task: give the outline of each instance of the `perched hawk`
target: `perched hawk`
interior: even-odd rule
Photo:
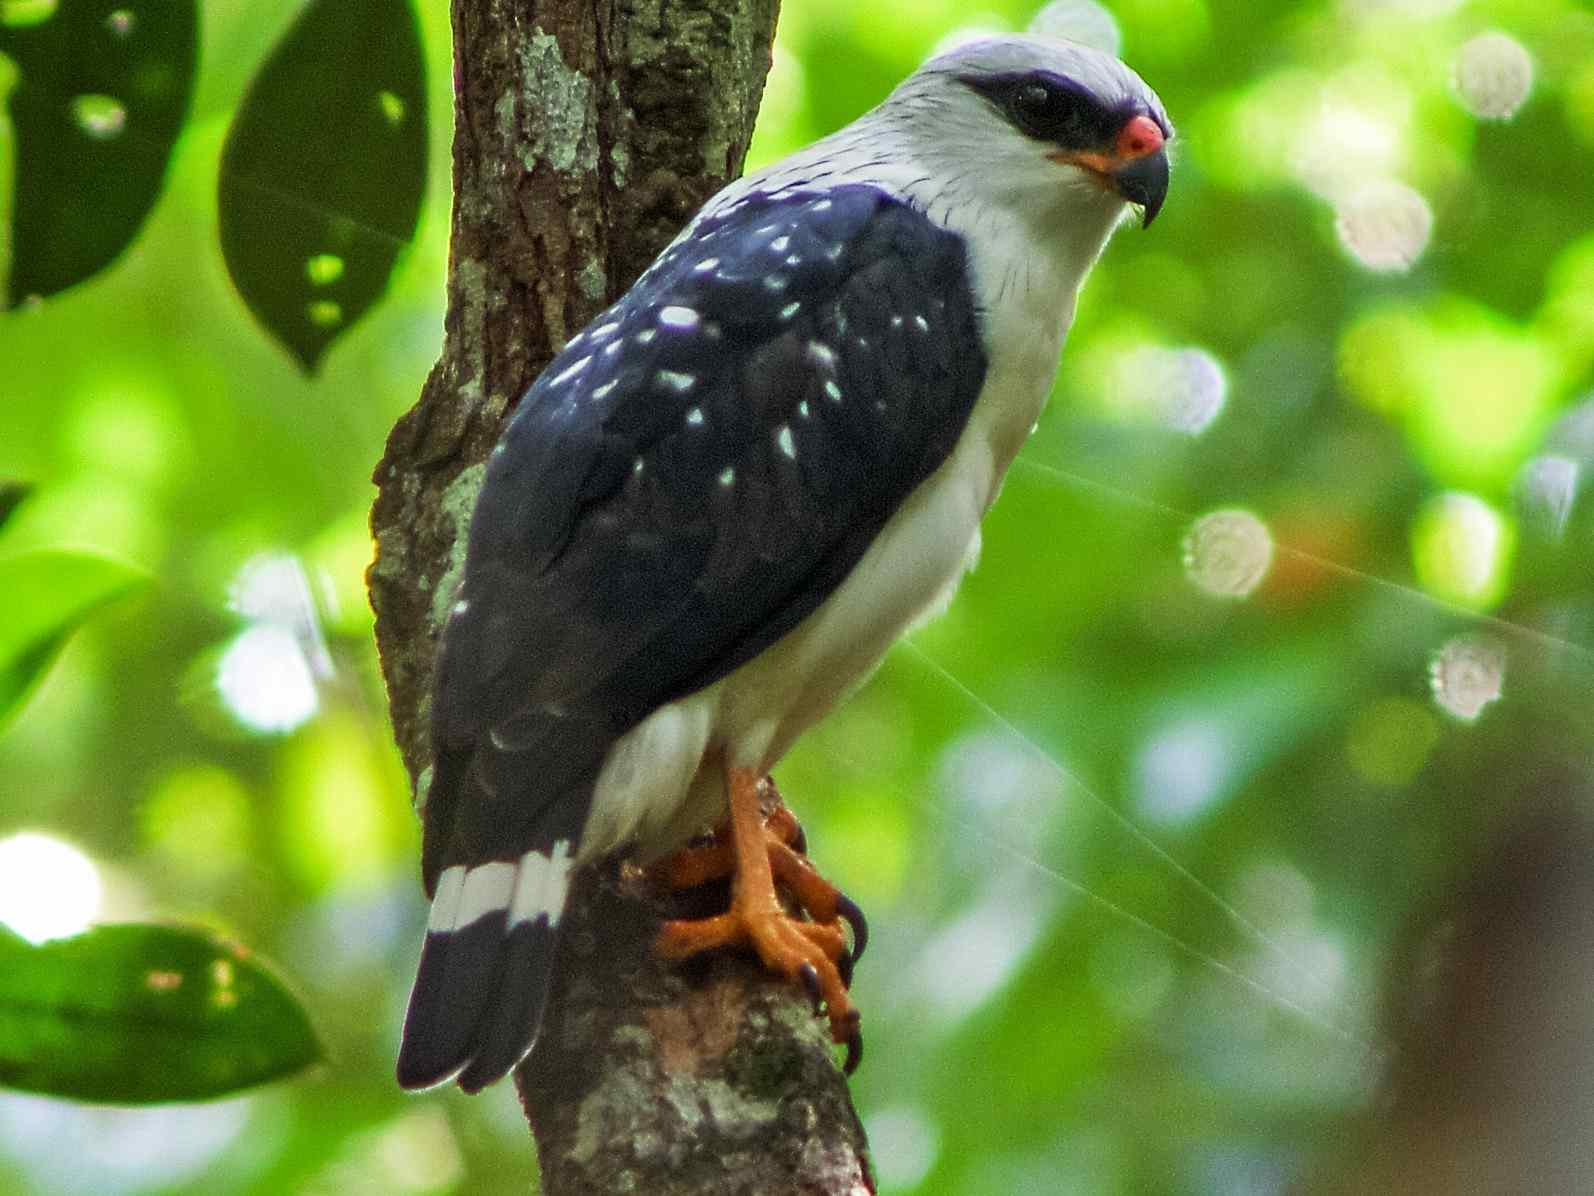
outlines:
[[[454,1079],[471,1092],[501,1077],[526,1054],[537,1034],[572,869],[622,848],[656,860],[726,818],[736,870],[731,913],[703,922],[666,923],[659,948],[674,958],[738,942],[824,999],[838,1041],[857,1035],[843,977],[852,962],[837,917],[856,921],[847,902],[793,858],[788,828],[761,826],[756,786],[801,734],[866,679],[899,635],[944,607],[980,549],[980,521],[1046,401],[1082,281],[1132,203],[1149,224],[1165,198],[1171,128],[1158,97],[1119,60],[1078,44],[1040,36],[1003,36],[969,43],[925,63],[878,107],[839,132],[717,194],[628,292],[564,347],[520,402],[490,460],[471,526],[462,586],[443,634],[431,717],[435,765],[424,813],[424,880],[433,902],[397,1068],[406,1088]],[[814,920],[788,918],[772,890],[772,876],[792,881]]]

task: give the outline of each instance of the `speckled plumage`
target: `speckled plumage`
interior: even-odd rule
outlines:
[[[669,850],[723,811],[720,763],[763,772],[872,670],[897,636],[944,605],[979,550],[979,523],[1045,400],[1081,280],[1126,208],[1121,197],[1035,153],[1034,138],[1015,132],[987,82],[1035,71],[1073,82],[1097,127],[1139,112],[1167,125],[1154,96],[1117,60],[1050,39],[1008,38],[964,48],[926,65],[882,106],[831,138],[721,192],[621,300],[567,344],[522,400],[491,459],[473,520],[462,588],[444,634],[433,707],[434,777],[425,815],[424,877],[435,901],[398,1068],[407,1087],[434,1083],[456,1073],[469,1091],[511,1068],[535,1034],[570,866],[625,847],[646,858]]]

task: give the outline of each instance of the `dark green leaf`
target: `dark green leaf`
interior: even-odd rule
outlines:
[[[127,565],[103,558],[70,552],[36,551],[0,559],[0,722],[18,707],[36,680],[43,675],[70,634],[100,608],[144,582],[144,575]]]
[[[222,160],[219,201],[221,243],[230,275],[252,312],[311,371],[329,345],[374,304],[386,287],[398,255],[413,239],[426,175],[425,77],[419,36],[413,12],[404,0],[313,0],[255,78],[229,132]]]
[[[9,99],[16,146],[11,272],[5,300],[12,307],[26,297],[51,295],[102,270],[132,241],[159,194],[169,157],[185,118],[195,74],[197,18],[194,0],[64,0],[41,22],[0,22],[0,51],[16,62],[21,77]]]
[[[0,530],[4,527],[19,506],[31,493],[33,488],[30,483],[11,481],[0,481]]]
[[[33,945],[0,928],[0,1085],[92,1101],[143,1103],[211,1098],[292,1074],[320,1060],[324,1054],[302,1007],[280,981],[244,949],[196,930],[150,925],[105,925],[75,937]]]

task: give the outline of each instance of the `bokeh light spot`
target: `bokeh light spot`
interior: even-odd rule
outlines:
[[[1437,496],[1422,509],[1415,522],[1412,535],[1415,571],[1421,586],[1439,599],[1475,609],[1486,609],[1498,603],[1507,591],[1516,538],[1514,524],[1488,504],[1471,494],[1451,492]]]
[[[99,871],[91,859],[77,848],[55,837],[35,832],[21,832],[0,840],[0,921],[32,943],[79,933],[90,925],[99,912],[103,888]]]
[[[1211,353],[1199,348],[1172,349],[1143,343],[1119,354],[1109,369],[1106,399],[1113,410],[1133,420],[1150,422],[1193,436],[1204,432],[1223,410],[1229,389],[1225,369]]]
[[[1432,210],[1424,197],[1405,184],[1384,180],[1365,184],[1354,189],[1337,205],[1335,229],[1341,244],[1361,265],[1378,272],[1403,272],[1410,269],[1426,250],[1433,228]]]
[[[401,97],[389,90],[382,90],[377,93],[376,101],[379,112],[390,125],[397,126],[404,121],[407,110],[407,106]]]
[[[340,304],[331,300],[321,299],[309,302],[306,306],[306,315],[310,322],[319,327],[335,327],[343,321],[343,310]]]
[[[1443,645],[1430,662],[1429,679],[1435,701],[1447,713],[1464,722],[1474,722],[1486,707],[1502,695],[1507,662],[1506,649],[1499,642],[1485,636],[1466,635],[1453,638]]]
[[[312,284],[318,286],[330,285],[342,277],[345,269],[344,259],[336,254],[324,253],[314,255],[306,260],[306,275]]]
[[[866,1119],[866,1131],[871,1147],[871,1156],[880,1182],[885,1189],[909,1189],[917,1187],[930,1172],[939,1150],[939,1133],[921,1109],[905,1106],[890,1106],[878,1110]]]
[[[1116,17],[1102,5],[1091,0],[1055,0],[1038,11],[1029,23],[1028,30],[1032,33],[1072,40],[1115,56],[1121,54],[1122,36]]]
[[[1213,721],[1198,717],[1184,719],[1162,728],[1149,737],[1136,753],[1133,766],[1133,787],[1137,811],[1147,821],[1170,826],[1183,824],[1197,816],[1222,794],[1231,769],[1232,748],[1223,729]]]
[[[1476,117],[1487,120],[1508,120],[1517,114],[1531,93],[1534,77],[1533,58],[1518,41],[1498,31],[1481,34],[1466,42],[1457,53],[1453,68],[1453,84],[1457,95],[1464,107]]]
[[[1563,534],[1575,501],[1581,472],[1578,461],[1556,454],[1543,454],[1527,461],[1518,477],[1517,493],[1522,510],[1530,526],[1537,527],[1552,537],[1559,537]]]
[[[127,114],[125,106],[114,97],[98,94],[81,94],[71,100],[72,117],[77,126],[90,137],[97,140],[112,140],[125,131]]]
[[[1183,562],[1187,578],[1204,592],[1219,597],[1242,598],[1249,596],[1265,578],[1273,560],[1274,548],[1272,537],[1265,523],[1255,515],[1242,509],[1223,509],[1203,516],[1195,522],[1183,541]]]
[[[1404,80],[1373,62],[1356,62],[1333,74],[1312,82],[1310,106],[1301,113],[1286,151],[1292,176],[1316,194],[1338,205],[1368,184],[1397,176],[1407,167],[1406,131],[1412,123],[1413,94]],[[1256,113],[1258,120],[1280,119],[1268,113]]]
[[[243,630],[224,650],[217,671],[217,687],[226,706],[242,724],[258,732],[277,733],[292,731],[314,716],[320,706],[315,680],[297,637],[287,627],[263,622]]]
[[[125,38],[131,35],[136,26],[136,15],[128,9],[117,9],[108,14],[105,23],[107,30],[118,38]]]

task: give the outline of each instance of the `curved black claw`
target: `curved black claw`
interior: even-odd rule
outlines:
[[[823,997],[818,973],[813,964],[805,963],[798,971],[797,976],[809,997],[813,1009],[816,1014],[820,1012],[823,1007]]]
[[[844,949],[835,962],[843,986],[850,989],[851,985],[856,958],[852,952]]]
[[[845,1043],[847,1052],[843,1067],[844,1074],[851,1075],[860,1064],[863,1054],[863,1044],[861,1034],[861,1020],[857,1010],[852,1010],[849,1016],[850,1027]]]
[[[791,846],[793,851],[802,856],[807,856],[807,841],[806,832],[802,825],[793,818],[793,824],[795,828],[795,834]]]
[[[853,941],[851,953],[852,962],[856,963],[864,953],[868,940],[868,926],[861,908],[845,894],[837,892],[837,915],[846,921],[851,929]],[[850,979],[846,982],[850,985]]]

